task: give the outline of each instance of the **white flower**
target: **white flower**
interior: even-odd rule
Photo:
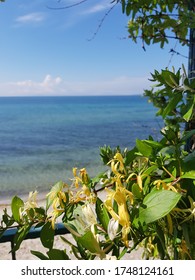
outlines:
[[[82,206],[82,211],[85,217],[88,224],[91,225],[96,224],[97,222],[96,217],[90,205],[89,204],[85,204],[87,205]]]
[[[20,217],[22,220],[22,217],[26,215],[30,209],[38,208],[37,199],[37,191],[31,191],[29,194],[28,200],[25,202],[23,207],[21,207],[19,211],[20,211]]]
[[[27,202],[25,204],[25,208],[27,209],[34,208],[38,207],[37,202],[37,193],[39,192],[35,191],[33,192],[32,190],[29,194],[29,196]]]
[[[108,226],[108,235],[110,239],[110,240],[114,240],[117,235],[118,230],[119,226],[119,223],[117,219],[116,221],[113,217],[112,219],[110,219]]]

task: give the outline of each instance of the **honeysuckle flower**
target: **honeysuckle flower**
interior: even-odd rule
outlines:
[[[74,178],[75,179],[71,179],[73,182],[73,184],[75,188],[79,188],[80,184],[82,184],[82,180],[77,174],[77,169],[75,166],[72,170]]]
[[[50,218],[52,225],[53,229],[55,226],[55,222],[58,216],[60,216],[64,211],[64,206],[66,202],[66,192],[63,190],[68,186],[62,182],[58,182],[57,184],[53,186],[51,190],[47,195],[47,209],[51,206],[52,206],[52,210],[50,214],[48,214],[49,219]]]
[[[184,209],[176,208],[172,209],[176,212],[178,212],[181,217],[185,219],[181,222],[183,223],[190,220],[194,220],[195,222],[195,201],[193,201],[193,200],[189,195],[188,197],[190,204],[190,208]]]
[[[74,220],[74,224],[77,228],[80,234],[84,234],[86,231],[93,230],[93,226],[97,224],[97,221],[96,216],[93,210],[92,209],[91,204],[90,206],[88,202],[87,204],[81,206],[79,205],[73,213]]]
[[[122,155],[120,154],[122,153],[117,152],[114,157],[114,159],[118,161],[119,163],[119,170],[122,172],[126,173],[126,171],[124,165],[124,160]]]
[[[20,208],[20,216],[21,218],[27,214],[29,213],[27,212],[31,209],[38,208],[37,199],[37,193],[39,192],[35,191],[33,192],[32,190],[29,194],[28,200],[24,203],[24,206]]]
[[[111,218],[108,224],[108,230],[107,228],[108,235],[111,241],[113,241],[117,235],[119,227],[119,221],[114,219],[113,217],[112,220]]]
[[[97,233],[97,230],[95,224],[92,224],[90,228],[92,233],[94,237],[99,244],[100,241],[100,234]]]
[[[108,164],[111,164],[111,169],[113,173],[119,177],[124,177],[124,174],[126,174],[126,170],[123,161],[124,163],[124,160],[121,154],[119,152],[117,153],[116,153],[113,159],[108,162]]]
[[[154,184],[157,188],[158,189],[162,188],[161,187],[166,190],[171,190],[175,192],[178,192],[176,188],[171,184],[173,183],[167,183],[162,180],[158,179],[160,180],[156,180],[155,179]]]
[[[38,207],[37,200],[37,196],[38,192],[36,191],[33,192],[33,191],[29,193],[29,196],[27,202],[24,203],[24,208],[27,209],[34,208]]]
[[[78,176],[77,175],[77,168],[75,166],[72,170],[74,177]]]
[[[82,213],[83,213],[86,220],[89,225],[92,225],[97,223],[97,220],[95,215],[90,205],[88,204],[86,204],[82,206]]]
[[[90,201],[94,201],[94,193],[92,192],[91,191],[89,186],[88,185],[90,181],[89,177],[85,168],[80,169],[80,175],[77,175],[77,170],[76,166],[73,170],[74,179],[70,179],[73,181],[71,188],[69,189],[70,201],[72,203],[78,203],[78,202],[87,200]],[[76,188],[77,190],[76,192],[73,188]]]
[[[127,245],[127,248],[129,244],[128,239],[128,235],[130,231],[130,224],[131,226],[130,217],[127,207],[127,199],[129,199],[130,194],[132,195],[129,191],[122,187],[117,187],[115,191],[106,189],[108,193],[107,198],[104,203],[107,209],[111,215],[122,227],[122,239],[126,247]],[[118,206],[118,213],[115,212],[113,208],[113,200],[115,200]]]
[[[71,188],[69,191],[69,201],[70,203],[74,203],[75,204],[80,202],[81,201],[87,201],[93,203],[95,203],[96,199],[96,196],[94,192],[90,192],[92,191],[85,185],[81,186],[83,187],[79,187],[77,191],[76,191]]]
[[[85,168],[81,168],[83,169],[80,169],[80,173],[82,181],[86,186],[90,181],[89,177]]]
[[[57,184],[53,186],[51,190],[47,195],[47,208],[48,208],[52,205],[55,210],[58,206],[63,207],[63,205],[66,201],[66,196],[64,188],[67,188],[68,186],[66,184],[62,182],[58,182]]]

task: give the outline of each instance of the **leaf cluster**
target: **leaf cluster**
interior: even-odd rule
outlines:
[[[120,2],[122,6],[122,10],[130,19],[128,25],[128,29],[129,37],[135,42],[137,42],[137,38],[141,38],[142,42],[147,45],[159,43],[161,48],[163,48],[164,44],[167,43],[170,38],[178,39],[183,46],[189,43],[187,36],[189,28],[194,28],[195,24],[194,5],[191,3],[194,1],[172,0],[161,1],[153,0],[121,0]]]

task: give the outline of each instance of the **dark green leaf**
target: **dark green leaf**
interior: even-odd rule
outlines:
[[[195,129],[185,132],[185,135],[181,138],[181,142],[185,141],[190,138],[194,135],[195,135]]]
[[[49,260],[49,258],[40,252],[39,251],[35,251],[31,250],[31,253],[37,257],[42,260]]]
[[[137,156],[136,154],[137,150],[136,146],[135,148],[131,149],[133,150],[128,151],[124,159],[125,166],[126,165],[127,165],[131,163]]]
[[[180,101],[181,101],[182,97],[182,93],[176,93],[178,94],[174,95],[173,96],[170,100],[167,106],[163,111],[162,117],[164,118],[172,112],[174,111]]]
[[[30,230],[31,229],[31,225],[25,224],[27,225],[25,225],[18,229],[18,230],[15,236],[14,237],[14,247],[13,251],[14,251],[18,250],[22,242],[23,241]]]
[[[40,237],[42,244],[45,248],[52,249],[54,240],[54,236],[55,232],[53,228],[52,227],[50,222],[47,222],[43,227],[40,234]]]
[[[98,198],[97,197],[96,206],[96,211],[98,219],[102,225],[105,230],[107,231],[108,224],[110,219],[108,212],[102,201]]]
[[[67,255],[65,250],[53,249],[52,249],[48,251],[47,254],[48,255],[50,260],[68,260],[70,259],[68,255]]]

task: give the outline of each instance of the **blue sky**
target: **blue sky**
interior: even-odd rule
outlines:
[[[111,6],[111,0],[89,0],[82,4],[71,9],[53,10],[46,7],[61,7],[77,2],[77,0],[19,0],[15,1],[8,0],[0,5],[0,96],[69,95],[122,95],[142,94],[144,89],[150,87],[149,78],[154,69],[159,70],[168,66],[180,67],[183,62],[187,66],[187,59],[178,55],[174,55],[169,66],[171,55],[168,51],[175,46],[175,41],[171,41],[162,51],[159,46],[152,46],[146,47],[146,52],[143,51],[141,40],[136,44],[127,38],[127,25],[128,19],[121,11],[121,6],[117,5],[105,19],[97,35],[91,40],[105,14]],[[188,48],[177,45],[176,51],[188,56]]]

